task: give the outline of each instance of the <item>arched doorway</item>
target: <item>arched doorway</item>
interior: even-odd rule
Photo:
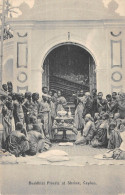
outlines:
[[[96,75],[95,68],[96,66],[95,61],[92,55],[84,48],[83,47],[76,44],[70,43],[64,43],[54,48],[49,52],[44,61],[43,66],[42,85],[43,86],[48,86],[49,91],[50,90],[61,90],[68,101],[70,101],[70,98],[74,92],[75,92],[82,89],[85,91],[89,91],[91,92],[93,88],[96,88]]]

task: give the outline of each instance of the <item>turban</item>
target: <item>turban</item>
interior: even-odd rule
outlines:
[[[86,96],[90,96],[90,92],[86,92],[85,95]]]
[[[92,119],[91,114],[86,114],[85,117],[86,117],[90,120],[93,121],[93,117]]]

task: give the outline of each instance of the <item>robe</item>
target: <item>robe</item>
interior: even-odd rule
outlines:
[[[96,134],[91,142],[93,147],[107,147],[108,143],[107,133],[109,126],[109,122],[106,120],[104,120],[97,130]]]
[[[48,103],[47,102],[43,102],[43,100],[40,104],[39,112],[39,116],[41,120],[42,123],[43,121],[43,125],[44,131],[45,136],[49,136],[49,125],[51,121],[50,120],[50,107]]]
[[[90,119],[85,125],[85,126],[83,130],[83,136],[77,140],[76,141],[75,143],[76,145],[81,144],[86,144],[93,139],[95,132],[95,128],[94,121],[93,123]]]
[[[79,97],[78,100],[79,98],[79,102],[76,108],[75,113],[75,119],[74,119],[77,130],[79,130],[83,129],[84,125],[83,113],[85,108],[85,104],[86,102],[85,97]]]
[[[56,113],[59,111],[64,111],[65,110],[64,106],[65,107],[67,103],[66,99],[62,96],[57,98],[57,102]]]
[[[13,154],[17,157],[21,155],[25,154],[25,152],[29,150],[29,144],[25,135],[19,131],[17,129],[16,131],[12,131],[7,140],[6,147],[7,151],[11,153],[12,154]]]
[[[27,135],[28,137],[29,145],[29,149],[27,153],[27,154],[32,155],[36,155],[38,151],[39,152],[42,152],[44,148],[44,140],[41,133],[34,131],[29,131]]]
[[[108,149],[112,149],[119,148],[122,142],[122,139],[120,135],[120,132],[114,129],[110,134],[108,142]]]
[[[2,148],[6,148],[5,147],[6,140],[12,131],[12,114],[6,107],[5,109],[7,109],[7,113],[4,115],[3,116],[2,121],[4,129],[3,128],[2,139]],[[3,107],[2,112],[4,112],[4,109]]]
[[[16,127],[16,123],[19,122],[24,123],[24,114],[23,109],[21,103],[20,103],[16,101],[15,101],[13,105],[14,107],[13,114],[15,123],[15,127]]]

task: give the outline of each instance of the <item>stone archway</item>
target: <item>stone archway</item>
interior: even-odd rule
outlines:
[[[96,88],[96,70],[95,72],[96,65],[94,57],[88,49],[79,44],[74,43],[70,42],[65,42],[67,43],[63,43],[56,45],[48,51],[44,58],[43,67],[42,82],[42,86],[48,86],[49,89],[54,89],[54,84],[55,86],[55,90],[62,89],[62,91],[65,91],[65,93],[69,94],[69,95],[78,89],[78,90],[82,89],[86,91],[90,91],[91,92],[93,88]],[[86,80],[88,82],[85,82],[85,78]]]

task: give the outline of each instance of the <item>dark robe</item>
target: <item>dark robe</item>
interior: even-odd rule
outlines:
[[[106,112],[107,105],[107,101],[104,99],[99,100],[101,99],[97,99],[97,105],[98,113],[101,113],[102,111]]]
[[[29,144],[25,135],[22,133],[16,130],[17,131],[12,131],[10,135],[9,135],[7,140],[6,147],[7,151],[8,151],[12,154],[13,154],[17,157],[21,155],[25,154],[25,152],[29,150]]]
[[[93,147],[107,147],[108,143],[107,132],[109,125],[107,120],[103,121],[101,125],[99,127],[96,132],[96,134],[93,139],[91,143]]]
[[[108,144],[108,149],[112,149],[119,148],[122,142],[122,139],[120,135],[120,132],[116,130],[113,130],[110,135],[109,137]]]
[[[94,118],[95,113],[99,112],[98,111],[97,99],[97,95],[93,97],[92,108],[92,115]]]

